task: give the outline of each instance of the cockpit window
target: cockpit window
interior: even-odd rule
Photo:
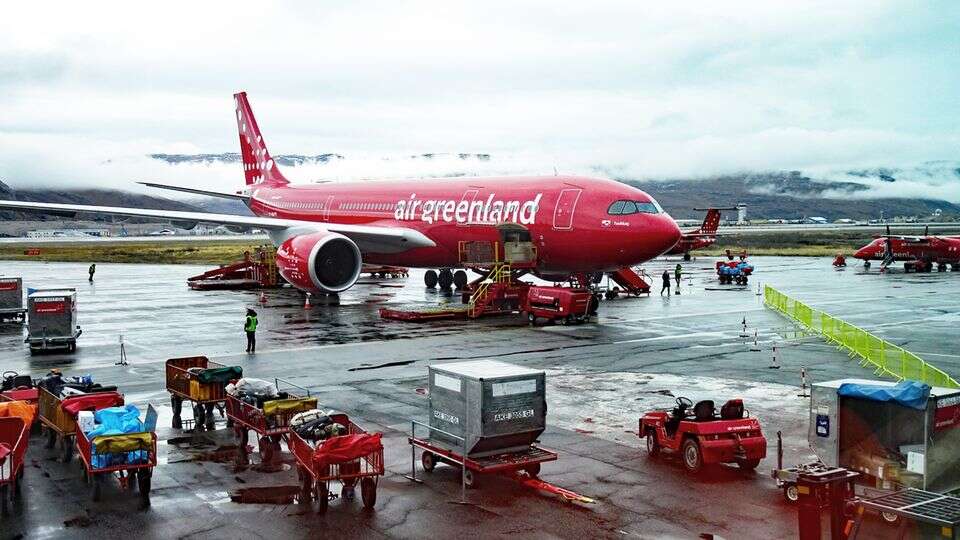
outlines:
[[[637,213],[642,213],[657,214],[662,213],[662,209],[653,199],[649,202],[641,202],[620,200],[612,203],[608,210],[608,214],[613,215],[629,215]]]

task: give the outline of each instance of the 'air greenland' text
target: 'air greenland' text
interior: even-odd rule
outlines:
[[[394,216],[397,221],[407,221],[420,220],[427,223],[445,222],[463,224],[493,224],[510,222],[528,225],[535,223],[542,193],[538,193],[533,200],[523,201],[512,201],[494,200],[494,193],[485,200],[421,200],[416,198],[416,194],[412,194],[408,200],[397,201]]]

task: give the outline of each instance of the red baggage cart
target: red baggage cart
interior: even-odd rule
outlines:
[[[342,484],[341,495],[344,499],[352,496],[354,488],[359,481],[363,503],[366,508],[373,508],[376,502],[376,494],[379,477],[384,475],[384,461],[382,444],[377,448],[357,458],[341,462],[320,463],[317,459],[318,455],[317,449],[294,431],[290,432],[288,444],[297,461],[298,472],[301,488],[300,501],[307,502],[314,496],[319,503],[318,512],[326,512],[330,498],[335,496],[330,494],[330,482],[338,481]],[[347,435],[360,435],[369,433],[352,421],[343,412],[331,415],[333,421],[346,427],[348,431]]]
[[[84,476],[91,488],[91,497],[94,502],[100,501],[103,486],[107,477],[115,475],[122,490],[133,490],[135,477],[139,493],[139,505],[142,510],[150,505],[150,495],[152,472],[157,463],[157,438],[155,433],[151,432],[101,436],[96,437],[91,441],[82,431],[79,425],[75,425],[75,434],[78,454],[80,458]]]
[[[183,425],[181,418],[182,405],[185,401],[193,404],[194,426],[196,430],[213,430],[215,426],[213,412],[215,408],[219,409],[222,417],[224,413],[224,406],[227,396],[225,388],[228,383],[226,380],[214,382],[204,382],[194,368],[206,369],[225,369],[227,366],[211,361],[206,356],[197,356],[170,359],[166,361],[166,387],[171,396],[173,414],[172,429],[182,429]],[[242,371],[238,367],[235,378],[242,378]]]
[[[246,467],[249,463],[248,443],[250,430],[257,434],[261,458],[261,464],[267,467],[278,467],[281,449],[280,442],[288,438],[290,431],[290,420],[297,414],[304,411],[316,409],[316,398],[310,398],[309,390],[277,378],[274,383],[279,391],[282,381],[288,397],[265,402],[263,408],[250,404],[233,395],[227,395],[226,408],[228,419],[232,421],[234,430],[238,440],[238,449],[236,463],[237,467]],[[295,389],[292,393],[289,388]]]
[[[24,457],[26,453],[29,441],[29,428],[20,417],[0,417],[0,514],[7,516],[12,502],[20,493],[20,485],[24,472]]]
[[[120,406],[124,404],[124,399],[122,395],[116,392],[102,392],[85,394],[62,399],[58,397],[44,388],[39,388],[38,414],[39,420],[47,431],[47,437],[46,448],[51,448],[59,441],[61,448],[61,462],[67,462],[71,460],[73,448],[73,438],[76,433],[76,413],[71,413],[64,409],[64,405],[76,400],[96,396],[97,404],[82,408],[81,410],[94,410],[114,406]]]

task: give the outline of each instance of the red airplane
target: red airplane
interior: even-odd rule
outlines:
[[[690,231],[682,232],[681,238],[673,248],[664,254],[669,255],[683,255],[685,262],[690,260],[690,252],[695,250],[702,249],[714,244],[716,240],[716,233],[718,229],[721,215],[721,208],[709,208],[702,224],[699,228]]]
[[[531,241],[538,255],[534,273],[547,279],[615,270],[643,263],[671,249],[681,237],[675,221],[645,192],[612,180],[572,176],[550,176],[393,180],[291,185],[270,155],[244,91],[234,95],[246,188],[234,194],[158,184],[147,185],[191,193],[244,200],[256,217],[206,213],[12,201],[0,201],[0,208],[58,214],[86,213],[154,218],[192,224],[201,222],[267,230],[277,249],[276,261],[281,275],[299,289],[313,293],[338,293],[352,287],[361,273],[362,263],[440,269],[439,277],[432,269],[427,274],[446,288],[455,280],[451,270],[460,267],[459,253],[460,241]]]
[[[923,236],[892,236],[888,225],[887,234],[878,236],[871,242],[857,251],[853,256],[864,261],[864,267],[869,268],[872,260],[881,260],[881,271],[896,261],[904,261],[905,271],[930,272],[935,264],[939,272],[945,271],[948,263],[953,271],[960,270],[960,237],[930,236],[926,227]]]

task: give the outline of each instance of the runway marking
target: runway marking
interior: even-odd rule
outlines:
[[[702,337],[706,336],[721,337],[726,337],[726,334],[719,332],[698,332],[696,333],[680,334],[664,336],[660,336],[647,338],[641,338],[629,340],[625,340],[610,342],[613,344],[619,344],[643,342],[677,339],[693,337]]]

